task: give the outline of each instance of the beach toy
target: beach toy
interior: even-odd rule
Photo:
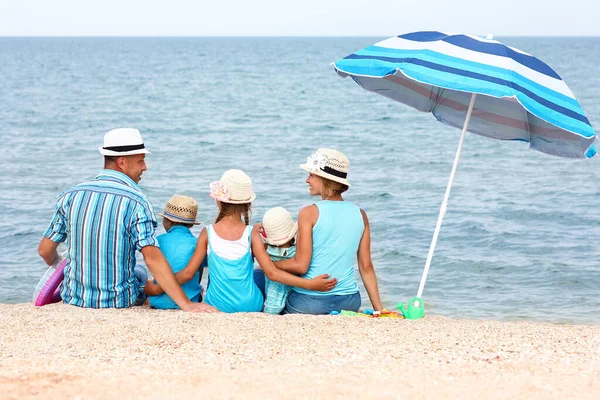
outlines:
[[[408,305],[406,311],[404,308],[404,304],[400,302],[396,306],[401,312],[403,316],[407,319],[411,319],[411,320],[423,318],[424,314],[424,304],[423,300],[419,297],[414,297],[409,300]]]
[[[374,311],[370,309],[365,310],[357,312],[346,310],[342,310],[338,315],[347,316],[356,316],[372,318],[400,318],[400,319],[404,318],[400,313],[389,311],[385,309],[381,311]]]
[[[339,315],[340,313],[340,312],[333,310],[335,311],[331,311],[330,314],[331,315]]]
[[[59,302],[61,299],[59,287],[63,280],[64,276],[64,270],[67,260],[61,256],[53,265],[49,267],[40,280],[37,285],[33,295],[33,301],[35,306],[43,306],[45,305]]]
[[[404,309],[404,304],[402,302],[398,302],[400,303],[397,303],[396,308],[400,310],[401,314],[406,318],[406,311]]]
[[[341,310],[339,314],[339,315],[346,316],[366,316],[366,315],[359,313],[351,311],[345,310]]]

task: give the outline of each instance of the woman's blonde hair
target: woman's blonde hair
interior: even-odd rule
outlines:
[[[220,202],[220,211],[215,221],[216,224],[223,218],[230,215],[240,215],[240,220],[243,215],[245,225],[249,225],[249,219],[251,212],[251,203],[238,204],[234,204],[230,203]]]
[[[319,176],[322,182],[322,190],[321,194],[328,198],[333,197],[337,195],[340,195],[348,190],[348,186],[338,182],[324,178]],[[319,175],[314,175],[317,176]]]

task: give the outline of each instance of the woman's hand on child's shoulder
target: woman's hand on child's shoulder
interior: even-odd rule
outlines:
[[[325,292],[332,290],[336,286],[337,282],[336,278],[329,279],[330,275],[328,274],[323,274],[311,279],[309,284],[310,286],[309,290]]]

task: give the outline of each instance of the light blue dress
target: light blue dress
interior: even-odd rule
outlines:
[[[229,313],[240,312],[261,312],[264,300],[262,294],[254,281],[253,274],[254,266],[250,243],[251,243],[251,231],[252,227],[247,227],[248,241],[248,250],[243,256],[235,260],[231,260],[220,257],[213,249],[211,237],[216,234],[213,229],[212,225],[207,227],[209,252],[208,256],[209,280],[205,302],[215,307],[220,311]]]
[[[265,292],[266,298],[263,312],[271,314],[280,314],[284,308],[288,297],[293,288],[293,287],[276,281],[272,281],[265,276]],[[285,248],[268,245],[267,249],[267,253],[270,257],[272,261],[280,261],[294,257],[296,253],[296,246],[290,246],[289,248]]]

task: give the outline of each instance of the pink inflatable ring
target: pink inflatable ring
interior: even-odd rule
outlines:
[[[34,306],[43,306],[61,301],[60,291],[59,287],[63,280],[64,276],[64,269],[66,265],[66,259],[61,259],[52,266],[50,266],[37,285],[33,298]]]

